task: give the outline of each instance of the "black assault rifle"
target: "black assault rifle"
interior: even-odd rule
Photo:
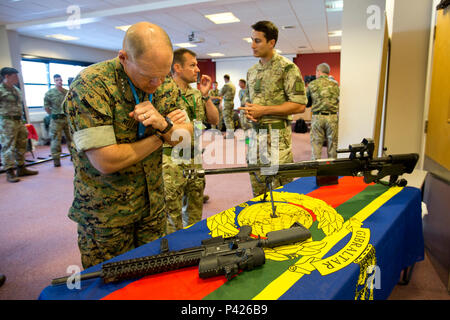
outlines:
[[[296,222],[291,228],[267,233],[267,238],[251,237],[251,226],[242,226],[236,236],[225,238],[221,236],[203,240],[201,246],[175,251],[169,251],[167,238],[161,239],[161,253],[156,255],[108,263],[104,263],[100,271],[80,275],[80,280],[84,280],[101,277],[105,283],[115,282],[178,269],[191,266],[199,265],[199,278],[206,278],[218,275],[225,275],[228,281],[241,270],[251,270],[265,263],[264,247],[271,248],[303,241],[311,237],[310,231]],[[52,285],[66,284],[68,279],[73,275],[52,280]]]
[[[311,176],[322,177],[335,177],[337,182],[337,176],[363,176],[365,183],[378,183],[385,184],[389,186],[406,186],[407,181],[398,177],[405,173],[412,173],[419,158],[418,153],[391,155],[373,159],[374,143],[372,139],[363,139],[362,143],[350,145],[348,149],[337,150],[338,153],[350,153],[349,159],[326,159],[314,161],[306,161],[284,164],[280,164],[274,167],[270,165],[265,165],[261,166],[251,165],[247,167],[241,167],[214,169],[188,169],[183,172],[186,178],[202,177],[212,174],[226,174],[247,172],[255,175],[256,179],[262,184],[255,172],[260,172],[265,178],[265,189],[263,201],[266,201],[267,195],[267,191],[269,191],[272,205],[272,217],[276,219],[275,207],[272,194],[272,183],[277,175],[290,178]],[[381,180],[389,175],[389,183]]]

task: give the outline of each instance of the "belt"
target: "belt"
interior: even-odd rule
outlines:
[[[279,122],[269,123],[254,123],[253,125],[256,130],[267,129],[271,128],[272,129],[276,129],[281,130],[279,129],[284,129],[287,127],[286,122],[287,121],[277,121]]]
[[[163,150],[163,154],[167,156],[171,156],[172,154],[172,147],[164,147]],[[191,159],[194,158],[195,150],[193,146],[191,146]],[[178,156],[183,157],[183,149],[181,149]]]
[[[0,118],[12,120],[22,120],[22,116],[16,116],[4,115],[0,115]]]
[[[338,113],[336,112],[313,112],[313,115],[320,115],[318,114],[323,115],[334,115]]]
[[[52,113],[51,118],[54,119],[65,119],[66,117],[66,115],[64,114],[57,114],[53,115]]]

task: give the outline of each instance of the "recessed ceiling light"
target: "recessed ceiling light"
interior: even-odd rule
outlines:
[[[213,14],[209,15],[205,15],[206,18],[210,20],[214,23],[217,24],[224,24],[229,23],[240,22],[240,20],[231,12],[224,12],[226,13]]]
[[[278,49],[275,49],[275,50],[278,54],[282,53],[282,51]]]
[[[283,26],[280,28],[285,29],[294,29],[297,27],[293,25],[289,25],[287,26]]]
[[[222,53],[208,53],[206,54],[212,57],[221,57],[226,56]]]
[[[80,38],[76,37],[70,36],[62,34],[54,34],[52,35],[46,35],[46,37],[52,38],[60,40],[67,41],[77,40]]]
[[[330,48],[328,49],[333,50],[340,50],[341,49],[341,45],[333,45],[328,47]]]
[[[127,31],[130,26],[131,28],[131,25],[124,25],[122,26],[117,26],[114,28],[121,30],[125,32]]]
[[[325,7],[326,5],[326,11],[329,12],[333,12],[342,11],[344,5],[343,0],[338,0],[336,1],[330,1],[326,2]]]
[[[245,37],[247,38],[243,38],[243,40],[249,43],[252,43],[252,39],[249,37]]]
[[[197,45],[190,43],[178,43],[173,45],[175,45],[175,46],[183,48],[197,47]]]
[[[342,30],[334,30],[336,31],[332,31],[328,32],[328,36],[331,37],[338,37],[342,36]]]

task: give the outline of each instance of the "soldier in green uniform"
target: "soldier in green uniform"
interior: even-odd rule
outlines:
[[[246,143],[248,143],[248,139],[250,134],[249,131],[252,127],[251,122],[246,118],[244,110],[240,110],[239,113],[239,119],[241,127],[244,130]],[[246,85],[246,80],[242,79],[239,80],[239,85],[240,89],[239,91],[240,107],[245,107],[246,100],[248,99],[248,89]]]
[[[250,140],[248,159],[250,165],[264,163],[274,165],[293,162],[291,135],[291,128],[292,114],[304,112],[307,101],[303,79],[297,66],[291,61],[277,54],[274,49],[278,36],[278,29],[271,21],[260,21],[252,26],[252,45],[253,55],[260,58],[259,62],[249,69],[247,75],[248,92],[249,96],[246,106],[238,109],[244,110],[247,118],[252,121],[255,130],[253,133],[258,133],[258,137],[254,134]],[[263,179],[258,173],[257,177],[250,175],[254,197],[263,194],[265,185]],[[274,189],[293,180],[277,176],[273,184]],[[262,139],[258,142],[262,135],[267,139]],[[279,145],[272,146],[272,142]],[[272,154],[274,150],[278,155]]]
[[[234,99],[236,91],[236,87],[230,82],[230,76],[226,74],[224,77],[224,81],[225,83],[220,92],[220,94],[223,98],[223,113],[224,121],[227,131],[226,138],[233,138],[234,136],[233,131],[234,133],[234,124],[233,120],[234,112]]]
[[[329,78],[330,68],[328,64],[322,63],[317,66],[316,73],[316,80],[310,82],[307,88],[307,96],[309,101],[308,106],[311,102],[312,112],[312,116],[310,138],[312,150],[311,160],[321,159],[322,148],[324,141],[327,141],[327,150],[328,158],[337,158],[338,115],[340,90],[337,81]]]
[[[62,133],[64,132],[66,138],[66,142],[70,151],[71,138],[69,132],[66,115],[65,116],[62,104],[66,95],[68,90],[63,87],[63,80],[59,74],[55,74],[54,77],[55,87],[51,89],[45,94],[44,101],[44,108],[51,118],[50,124],[51,152],[55,167],[60,167],[61,143]]]
[[[168,77],[173,57],[172,45],[166,32],[158,26],[147,22],[139,22],[128,29],[124,38],[123,47],[116,58],[89,66],[78,75],[71,85],[64,104],[75,149],[72,153],[75,172],[74,177],[74,198],[68,217],[78,223],[78,242],[83,266],[87,268],[165,235],[166,231],[166,217],[162,169],[162,142],[179,143],[170,139],[176,129],[183,129],[192,134],[192,125],[188,123],[179,124],[178,118],[185,118],[184,113],[176,108],[177,95],[176,84]]]
[[[211,128],[216,129],[217,129],[222,132],[223,119],[223,115],[222,110],[220,106],[222,99],[218,87],[218,83],[219,82],[215,81],[212,84],[212,88],[209,92],[209,95],[213,103],[217,109],[219,113],[219,121],[217,125],[212,125]]]
[[[38,174],[38,172],[25,168],[25,156],[27,142],[28,132],[23,122],[23,106],[21,92],[16,86],[19,83],[18,72],[15,68],[6,67],[1,69],[0,73],[1,77],[0,90],[0,139],[2,163],[6,173],[7,181],[15,183],[21,180],[18,177]],[[13,169],[17,165],[17,174]]]
[[[190,155],[185,155],[180,159],[181,155],[176,153],[170,146],[164,145],[163,158],[163,172],[168,214],[167,229],[169,233],[183,228],[183,220],[189,225],[200,221],[202,217],[203,199],[203,194],[205,186],[205,178],[196,177],[192,179],[188,179],[183,176],[183,170],[187,168],[201,169],[201,151],[198,144],[193,139],[189,151]],[[192,88],[189,84],[197,82],[197,76],[200,71],[197,64],[196,54],[192,51],[183,48],[174,51],[174,57],[172,67],[172,73],[174,81],[176,82],[180,91],[180,106],[187,114],[194,127],[194,136],[199,140],[203,127],[203,122],[206,121],[213,125],[217,125],[219,118],[219,114],[208,94],[212,81],[210,77],[206,75],[202,75],[200,82],[199,89]]]

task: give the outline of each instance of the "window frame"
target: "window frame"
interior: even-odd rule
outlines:
[[[67,60],[50,58],[40,57],[31,57],[25,54],[21,58],[21,62],[24,61],[44,63],[46,66],[46,75],[47,83],[40,83],[34,82],[32,83],[23,81],[24,87],[23,89],[25,94],[25,86],[31,86],[35,85],[39,86],[46,85],[49,91],[53,87],[50,71],[50,63],[64,64],[68,65],[86,67],[93,64],[93,62],[80,61],[74,60]],[[27,101],[27,108],[31,111],[36,111],[42,109],[43,111],[43,99],[42,104],[37,106],[33,105],[28,105]],[[23,69],[22,72],[23,74]]]

